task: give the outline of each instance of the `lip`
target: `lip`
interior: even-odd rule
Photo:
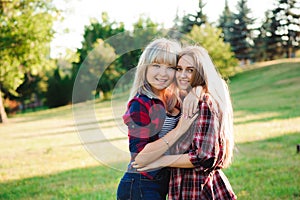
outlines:
[[[189,84],[191,82],[188,80],[179,80],[179,83],[184,84]]]
[[[161,83],[165,83],[169,80],[167,79],[158,79],[156,78],[157,81]]]

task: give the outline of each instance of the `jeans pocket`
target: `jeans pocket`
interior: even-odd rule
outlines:
[[[132,191],[134,179],[121,179],[121,180],[118,187],[117,192],[117,200],[131,200],[132,198]]]

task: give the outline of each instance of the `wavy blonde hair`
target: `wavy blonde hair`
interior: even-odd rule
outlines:
[[[162,63],[171,65],[176,67],[178,59],[178,54],[181,49],[180,43],[174,40],[163,38],[158,38],[149,43],[141,55],[136,69],[135,74],[133,85],[130,92],[129,101],[137,94],[146,94],[152,97],[156,97],[156,96],[151,89],[150,85],[146,79],[146,75],[148,66],[154,63]]]
[[[219,113],[218,117],[221,121],[218,123],[214,123],[214,127],[215,131],[219,131],[221,135],[225,140],[225,148],[224,167],[228,167],[231,163],[233,155],[234,144],[233,127],[233,112],[231,100],[229,90],[227,85],[225,81],[218,72],[211,59],[207,51],[203,47],[197,46],[187,46],[180,52],[179,57],[185,56],[186,55],[191,57],[194,61],[196,73],[191,82],[191,87],[193,87],[201,85],[209,94],[212,100],[212,109]]]

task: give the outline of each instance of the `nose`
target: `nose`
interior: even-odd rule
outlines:
[[[185,69],[184,68],[181,72],[180,77],[187,77],[187,74]]]
[[[163,76],[167,75],[167,67],[161,67],[159,72],[161,76]]]

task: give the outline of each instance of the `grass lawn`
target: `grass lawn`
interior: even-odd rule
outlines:
[[[128,161],[127,141],[126,132],[121,122],[121,115],[124,111],[125,99],[119,102],[115,100],[88,104],[82,104],[77,107],[68,106],[31,113],[21,114],[9,119],[9,123],[0,125],[1,144],[0,169],[0,199],[115,199],[116,188]],[[230,79],[230,84],[235,114],[235,128],[236,148],[234,161],[232,166],[224,171],[228,177],[239,199],[263,199],[300,199],[300,154],[296,154],[296,145],[300,143],[300,62],[280,62],[269,65],[247,70],[238,74]]]

